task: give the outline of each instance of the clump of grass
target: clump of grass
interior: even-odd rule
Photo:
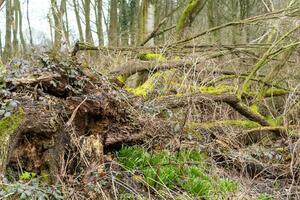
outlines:
[[[166,187],[172,189],[181,188],[191,195],[207,199],[215,199],[220,197],[225,198],[229,195],[228,194],[237,190],[238,184],[234,181],[229,179],[212,176],[207,172],[209,167],[206,162],[205,155],[195,150],[189,151],[181,151],[178,153],[171,153],[170,151],[164,150],[157,152],[149,152],[143,148],[137,146],[129,147],[125,146],[117,153],[118,159],[124,168],[132,172],[141,174],[144,180],[145,186],[149,186],[158,190]]]
[[[267,194],[260,194],[257,198],[257,200],[272,200],[275,199],[271,196]]]

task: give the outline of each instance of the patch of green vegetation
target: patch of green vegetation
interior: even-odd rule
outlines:
[[[171,84],[177,87],[182,88],[188,90],[190,90],[190,92],[198,92],[206,94],[212,94],[216,95],[226,93],[233,93],[235,90],[235,88],[231,86],[227,85],[209,86],[198,86],[183,84],[178,83],[174,82],[171,83]]]
[[[257,198],[257,200],[272,200],[275,199],[271,196],[267,194],[260,194]]]
[[[191,130],[199,128],[207,128],[207,129],[211,128],[225,125],[234,126],[238,127],[251,129],[252,128],[257,128],[261,125],[256,122],[249,120],[224,120],[222,121],[209,122],[201,123],[191,123],[193,122],[187,123],[187,126],[185,130]]]
[[[163,54],[151,53],[144,53],[139,55],[138,54],[138,59],[148,61],[153,60],[164,61],[166,60],[165,56],[161,55]]]
[[[142,174],[144,181],[138,181],[145,184],[145,186],[150,186],[158,191],[166,187],[170,189],[174,189],[179,187],[183,189],[191,195],[207,199],[214,199],[221,194],[225,198],[230,193],[236,191],[238,187],[237,183],[231,180],[218,177],[212,176],[207,172],[208,167],[206,163],[206,156],[203,154],[195,150],[185,150],[178,153],[171,153],[170,151],[164,150],[153,152],[149,152],[143,148],[136,146],[131,147],[123,146],[121,150],[117,154],[118,159],[125,169],[135,173]]]
[[[42,170],[40,174],[41,180],[42,182],[46,184],[50,184],[51,182],[51,180],[49,172],[46,170]]]
[[[238,188],[238,187],[237,183],[231,180],[226,178],[222,178],[220,181],[219,186],[220,186],[220,190],[222,194],[222,196],[227,196],[225,195],[229,192],[233,192],[237,190]]]
[[[226,85],[218,85],[220,86],[212,87],[213,86],[205,87],[200,87],[199,90],[201,93],[212,94],[221,94],[229,92],[233,92],[234,91],[234,87]]]
[[[123,75],[120,75],[116,77],[117,80],[122,83],[125,84],[127,77]]]
[[[24,112],[22,108],[19,108],[17,112],[8,117],[6,117],[0,120],[0,143],[6,140],[7,137],[15,132],[19,127],[23,120],[24,116]]]
[[[33,178],[25,184],[21,182],[14,182],[3,185],[0,188],[0,193],[1,195],[0,199],[18,199],[22,200],[49,199],[61,200],[65,199],[61,190],[61,188],[54,186],[49,186],[44,184],[40,184],[39,180],[37,178]]]
[[[164,88],[167,84],[166,83],[170,80],[174,73],[174,70],[169,70],[165,71],[160,71],[155,73],[143,84],[135,88],[130,88],[126,87],[126,90],[132,93],[136,96],[140,96],[146,98],[150,93],[154,92],[155,89],[159,89],[161,93],[162,91],[163,93],[163,86]]]
[[[266,92],[264,96],[271,96],[284,95],[289,93],[289,91],[284,89],[274,88],[269,88]]]
[[[250,106],[250,110],[255,113],[260,115],[259,110],[259,108],[257,104],[254,104]]]
[[[243,128],[257,128],[261,126],[261,125],[256,122],[249,120],[225,120],[224,119],[223,124],[228,125],[235,126]]]
[[[36,177],[37,174],[34,172],[30,172],[24,171],[23,173],[19,175],[19,179],[24,180],[29,180],[35,177]]]
[[[274,127],[279,126],[283,123],[283,117],[281,116],[275,118],[272,116],[268,115],[267,117],[266,115],[266,119],[270,125]]]

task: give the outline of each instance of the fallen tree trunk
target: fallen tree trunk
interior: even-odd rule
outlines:
[[[197,94],[186,95],[180,96],[169,96],[158,99],[156,103],[160,105],[164,105],[166,108],[173,109],[175,108],[188,106],[191,103],[198,104],[202,102],[206,102],[210,101],[217,102],[222,102],[227,104],[230,106],[239,113],[245,117],[250,120],[258,123],[263,126],[271,126],[269,122],[262,116],[254,112],[248,107],[242,103],[240,101],[235,95],[227,94],[216,95],[195,93]]]
[[[152,71],[165,70],[169,69],[182,67],[187,66],[185,67],[190,67],[197,64],[198,63],[192,63],[192,61],[185,60],[175,61],[163,61],[165,62],[159,61],[149,61],[131,60],[133,61],[129,61],[115,69],[110,72],[113,75],[118,75],[129,76],[134,74],[138,72],[147,71]]]

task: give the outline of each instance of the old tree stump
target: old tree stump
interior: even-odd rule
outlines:
[[[23,61],[16,61],[17,68],[8,70],[2,81],[3,89],[1,93],[1,119],[0,123],[1,159],[1,174],[16,175],[25,171],[40,174],[48,174],[54,182],[62,175],[78,173],[85,173],[89,171],[96,171],[100,173],[103,172],[104,148],[117,144],[141,141],[145,135],[144,122],[130,109],[130,102],[122,92],[116,89],[105,77],[100,75],[92,79],[82,71],[80,65],[70,60],[62,62],[41,57],[41,62],[33,66]]]

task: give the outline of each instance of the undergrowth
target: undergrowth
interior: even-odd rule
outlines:
[[[25,182],[26,181],[21,181],[13,183],[5,184],[0,184],[0,199],[15,200],[15,199],[26,200],[63,200],[64,196],[62,192],[59,188],[60,187],[51,186],[46,184],[42,184],[38,178],[34,178]],[[23,176],[27,178],[28,178],[28,174]]]
[[[166,150],[162,150],[157,152],[149,152],[145,149],[137,146],[131,147],[124,146],[117,154],[119,161],[124,168],[125,169],[142,176],[144,185],[147,187],[153,188],[158,191],[164,188],[186,192],[191,196],[198,198],[198,197],[208,199],[224,199],[228,198],[230,194],[238,189],[238,183],[229,179],[216,176],[210,174],[205,155],[194,150],[190,151],[185,150],[178,153],[172,153]]]

